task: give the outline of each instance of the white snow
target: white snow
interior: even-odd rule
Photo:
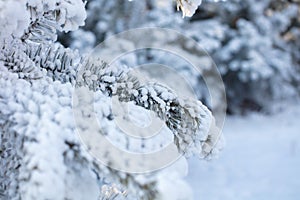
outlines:
[[[29,20],[29,13],[23,11],[26,9],[24,1],[19,1],[13,0],[11,1],[0,1],[0,27],[1,25],[0,36],[1,40],[12,35],[17,37],[21,36],[24,32],[25,28],[29,25],[30,21]]]
[[[189,17],[193,16],[193,15],[198,7],[202,2],[202,0],[177,0],[177,10],[181,9],[182,12],[182,16],[185,17],[185,16]]]
[[[189,173],[187,179],[193,189],[195,200],[201,199],[210,200],[274,200],[295,200],[299,199],[300,193],[300,127],[299,119],[300,113],[300,104],[296,106],[290,107],[285,111],[272,116],[265,116],[254,114],[243,118],[239,117],[228,117],[225,123],[224,132],[224,136],[226,139],[226,147],[217,159],[210,161],[199,161],[196,158],[189,160]]]

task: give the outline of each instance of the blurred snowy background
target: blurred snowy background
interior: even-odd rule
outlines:
[[[204,0],[192,18],[182,18],[170,1],[140,0],[133,1],[113,0],[90,0],[87,5],[88,15],[85,26],[74,32],[60,36],[60,41],[67,46],[79,49],[83,52],[87,52],[111,35],[133,28],[150,27],[161,27],[174,29],[195,40],[207,51],[217,65],[225,83],[228,107],[228,116],[223,130],[226,140],[226,147],[218,159],[208,162],[195,159],[189,160],[189,170],[187,180],[192,187],[194,199],[201,199],[212,200],[223,199],[234,200],[259,199],[264,200],[275,199],[297,200],[300,195],[300,103],[299,99],[300,89],[300,6],[299,1],[271,0],[233,0],[222,1]],[[209,97],[202,79],[189,71],[188,64],[177,58],[154,50],[141,50],[121,59],[121,62],[126,64],[130,67],[152,62],[174,67],[179,73],[187,75],[198,98],[209,104]],[[160,74],[160,79],[169,78]]]

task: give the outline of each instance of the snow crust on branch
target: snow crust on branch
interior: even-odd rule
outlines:
[[[91,61],[87,61],[83,68],[85,70],[79,71],[79,77],[76,81],[77,87],[86,86],[95,91],[100,90],[109,95],[110,96],[118,96],[119,100],[125,102],[133,102],[137,105],[154,112],[158,117],[164,121],[167,126],[174,134],[174,142],[180,152],[185,154],[187,156],[193,154],[203,158],[209,156],[212,152],[217,153],[222,147],[222,142],[218,143],[222,138],[219,130],[215,124],[214,118],[208,108],[199,101],[191,99],[182,99],[177,96],[176,93],[166,86],[156,83],[141,84],[139,78],[119,67],[106,65],[107,64],[99,59]]]

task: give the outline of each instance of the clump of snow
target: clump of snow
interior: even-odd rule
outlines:
[[[3,39],[9,37],[7,36],[11,36],[20,37],[24,32],[24,31],[28,26],[30,22],[30,17],[29,12],[26,11],[26,1],[21,1],[13,0],[5,1],[1,0],[0,3],[0,24],[1,28],[0,33],[0,39]]]
[[[86,3],[81,0],[71,0],[73,1],[65,0],[28,0],[27,5],[35,9],[37,13],[35,14],[38,16],[32,16],[37,18],[42,14],[50,11],[54,11],[58,13],[59,13],[59,17],[56,19],[58,24],[63,28],[61,29],[67,32],[68,31],[74,31],[80,26],[84,25],[85,18],[86,18],[85,4]]]
[[[202,0],[177,0],[177,10],[181,9],[182,13],[182,16],[185,17],[185,16],[189,17],[193,16],[193,15],[197,9],[198,7],[202,2]]]
[[[183,199],[188,200],[192,200],[193,198],[192,194],[193,194],[190,186],[184,179],[185,177],[188,173],[188,164],[185,158],[181,158],[169,167],[164,170],[161,171],[158,175],[159,184],[158,185],[158,191],[159,189],[161,195],[159,199],[166,200],[179,200]]]

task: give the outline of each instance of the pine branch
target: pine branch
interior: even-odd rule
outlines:
[[[64,83],[68,82],[75,83],[76,73],[77,70],[81,64],[81,56],[77,52],[70,49],[66,48],[59,44],[52,44],[50,45],[40,44],[38,45],[32,44],[28,45],[24,53],[33,61],[35,65],[47,71],[47,75],[51,77],[54,80],[58,80]]]
[[[162,119],[174,135],[174,142],[180,152],[187,156],[191,154],[191,153],[203,158],[209,156],[214,150],[218,150],[217,145],[220,139],[220,134],[214,123],[214,119],[210,111],[199,101],[188,99],[181,99],[171,90],[165,86],[157,83],[142,84],[136,75],[131,74],[126,70],[110,66],[100,60],[88,61],[83,65],[83,70],[79,71],[76,87],[87,86],[91,90],[95,91],[100,90],[110,96],[118,96],[119,100],[125,102],[133,101],[136,105],[152,111],[161,119]]]
[[[21,38],[21,41],[24,42],[30,41],[36,43],[44,43],[48,41],[56,41],[57,39],[57,35],[56,31],[61,29],[60,28],[57,23],[57,21],[59,17],[59,12],[58,10],[50,11],[46,11],[42,13],[37,12],[36,8],[35,8],[28,6],[28,10],[30,11],[30,15],[32,20],[29,26]]]
[[[42,78],[43,76],[42,70],[40,68],[36,67],[32,60],[28,58],[28,57],[21,49],[9,44],[3,44],[2,48],[0,50],[0,61],[2,61],[4,66],[11,72],[17,74],[20,79],[30,80],[34,80]]]
[[[110,66],[106,63],[100,60],[90,60],[86,61],[71,50],[67,49],[60,45],[42,45],[31,45],[27,48],[26,53],[29,57],[38,66],[47,70],[47,74],[55,80],[58,80],[64,83],[70,81],[73,85],[76,81],[77,86],[87,85],[93,91],[101,91],[109,96],[118,96],[121,101],[126,102],[132,101],[137,105],[156,113],[158,117],[164,121],[174,135],[174,142],[180,152],[189,155],[192,153],[202,157],[208,157],[212,152],[219,139],[219,131],[215,129],[215,125],[211,113],[201,102],[189,99],[181,99],[171,90],[165,86],[155,83],[145,85],[141,84],[137,77],[122,67]],[[76,74],[81,65],[83,69]]]

